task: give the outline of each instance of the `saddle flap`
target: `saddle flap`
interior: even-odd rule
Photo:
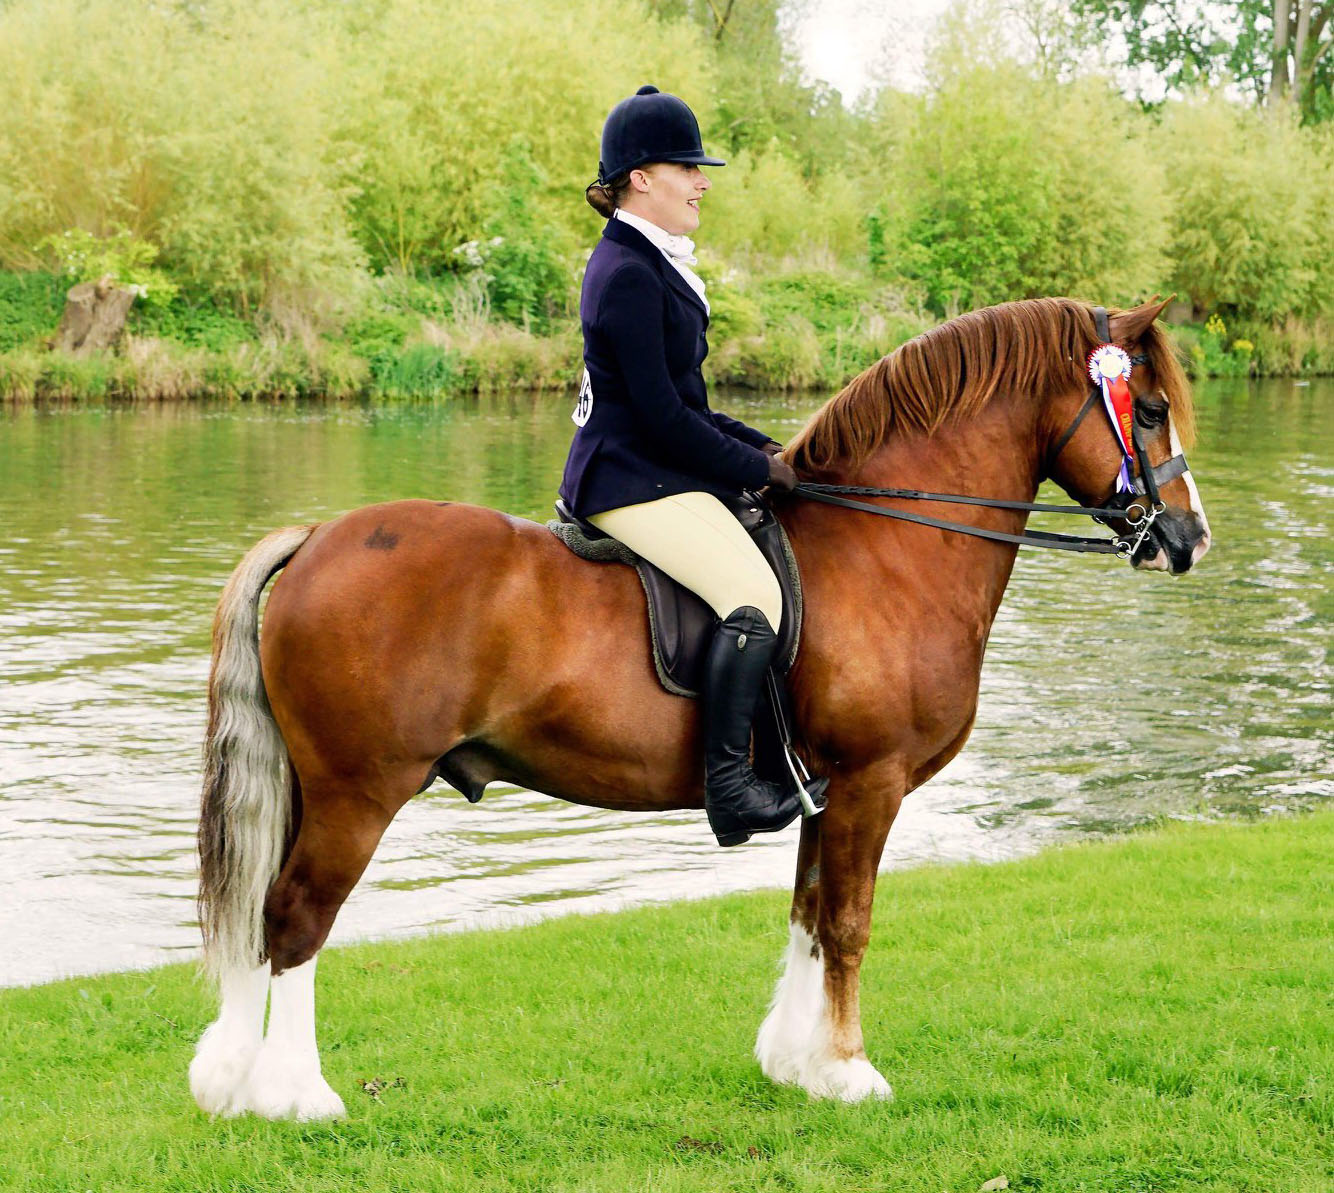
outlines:
[[[558,520],[547,525],[574,553],[593,561],[631,562],[635,567],[646,596],[654,665],[663,688],[674,694],[695,698],[699,694],[704,659],[719,619],[704,600],[619,542],[572,513],[562,500],[555,503]],[[784,674],[796,659],[803,611],[800,579],[787,535],[765,501],[757,494],[749,492],[724,502],[750,534],[779,581],[782,598],[782,615],[774,668]]]

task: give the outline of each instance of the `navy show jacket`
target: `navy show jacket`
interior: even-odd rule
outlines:
[[[701,368],[708,351],[705,335],[708,319],[703,303],[679,272],[645,236],[626,222],[612,218],[592,254],[583,281],[580,308],[586,370],[573,418],[577,425],[559,491],[568,508],[583,517],[684,492],[705,491],[721,497],[766,484],[769,460],[760,447],[771,441],[768,435],[709,408]]]

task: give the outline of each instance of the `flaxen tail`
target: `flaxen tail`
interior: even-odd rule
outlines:
[[[208,725],[204,746],[204,774],[198,842],[202,872],[198,902],[206,968],[216,976],[237,969],[251,969],[263,959],[263,902],[279,871],[291,823],[291,779],[287,750],[271,712],[261,676],[258,633],[258,608],[263,587],[309,538],[315,526],[300,526],[274,531],[250,550],[232,574],[220,598],[213,626]]]

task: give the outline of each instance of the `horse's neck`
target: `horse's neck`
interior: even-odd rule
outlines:
[[[998,401],[972,417],[947,424],[932,435],[892,435],[870,455],[849,483],[964,493],[1007,500],[1031,500],[1038,482],[1037,414],[1020,403]]]
[[[1038,414],[1028,403],[998,400],[973,417],[946,425],[932,435],[891,436],[863,464],[839,483],[914,489],[1031,502],[1038,486],[1040,466],[1037,438]],[[990,621],[999,605],[1014,563],[1016,548],[970,536],[958,535],[949,565],[959,599],[975,601],[978,613]],[[962,505],[928,504],[914,501],[893,503],[909,510],[945,520],[1018,532],[1026,519],[1022,514],[986,510]],[[871,520],[895,526],[889,518]]]

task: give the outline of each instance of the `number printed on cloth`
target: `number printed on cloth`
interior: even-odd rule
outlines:
[[[582,378],[576,404],[571,416],[574,423],[582,427],[588,422],[593,406],[593,395],[589,373],[585,368]]]

